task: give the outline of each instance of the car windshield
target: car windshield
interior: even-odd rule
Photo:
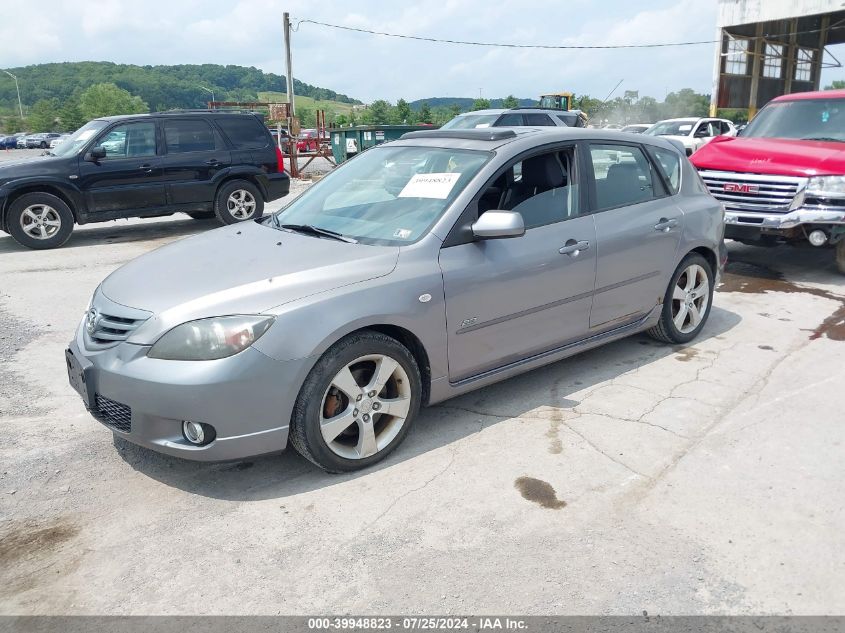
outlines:
[[[692,128],[694,121],[688,120],[683,121],[667,121],[659,122],[653,125],[644,132],[645,134],[658,136],[663,135],[688,136]]]
[[[57,145],[52,152],[55,155],[64,157],[74,155],[95,135],[107,125],[107,122],[99,120],[94,120],[81,127],[74,133],[62,141],[61,144]]]
[[[442,126],[441,129],[463,129],[484,128],[492,126],[499,117],[499,114],[467,114],[458,116],[453,119]]]
[[[406,245],[422,237],[491,157],[489,152],[412,146],[396,147],[382,146],[365,152],[344,164],[271,217],[270,226],[295,225],[333,232],[366,244],[391,245]]]
[[[764,137],[845,142],[845,99],[811,99],[787,101],[771,103],[761,110],[742,132],[742,137]]]

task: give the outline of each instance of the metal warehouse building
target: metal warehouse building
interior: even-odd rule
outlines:
[[[717,108],[748,108],[750,118],[757,110],[774,97],[784,94],[819,89],[822,67],[841,65],[825,46],[845,43],[845,0],[719,0],[717,46],[711,102],[711,113],[714,117]]]

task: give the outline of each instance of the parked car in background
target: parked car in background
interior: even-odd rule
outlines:
[[[27,141],[28,135],[24,134],[18,136],[16,146],[19,149],[24,149],[28,146],[26,145]]]
[[[630,133],[640,134],[643,133],[653,125],[651,124],[628,124],[623,127],[620,131]]]
[[[162,113],[108,117],[91,121],[51,151],[31,160],[0,166],[0,229],[9,233],[19,244],[36,249],[54,248],[66,242],[75,225],[131,217],[151,217],[183,212],[197,219],[214,218],[225,224],[261,218],[265,202],[277,199],[289,193],[289,177],[284,171],[282,156],[261,119],[251,113],[174,111]]]
[[[156,451],[193,460],[235,459],[292,447],[321,468],[335,473],[364,468],[386,457],[406,436],[421,408],[641,331],[674,346],[695,339],[706,323],[724,260],[722,206],[707,192],[684,154],[663,139],[558,126],[539,129],[421,130],[361,153],[266,220],[220,229],[155,250],[119,268],[99,285],[66,353],[68,377],[93,415],[117,436]],[[609,166],[593,166],[609,154],[617,160]]]
[[[557,126],[586,127],[586,116],[579,110],[568,111],[529,107],[519,107],[511,109],[488,109],[469,112],[458,115],[443,125],[440,129],[468,129],[492,127],[505,127],[536,126],[553,127]]]
[[[763,246],[781,243],[799,244],[808,242],[815,247],[834,249],[838,270],[845,275],[845,89],[792,94],[772,99],[754,118],[737,138],[722,137],[715,139],[693,155],[691,159],[710,191],[725,207],[726,237],[750,244]]]
[[[63,134],[51,140],[49,147],[52,149],[55,148],[67,139],[71,134]]]
[[[718,136],[736,136],[736,129],[733,123],[727,119],[704,118],[679,118],[666,120],[656,123],[646,130],[644,134],[671,138],[683,144],[688,157],[707,143]]]
[[[302,129],[299,134],[297,140],[297,152],[316,152],[320,142],[318,132],[316,129]]]
[[[52,139],[59,137],[61,133],[39,133],[26,137],[26,148],[36,148],[47,149]]]
[[[270,128],[270,132],[274,142],[278,146],[284,154],[289,154],[290,150],[291,136],[288,130],[284,128],[281,129],[281,139],[279,136],[279,131],[275,128]]]
[[[18,140],[20,136],[16,134],[11,135],[0,136],[0,149],[13,149],[17,148]]]

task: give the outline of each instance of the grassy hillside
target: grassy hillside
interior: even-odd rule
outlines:
[[[320,109],[325,110],[328,118],[332,118],[332,115],[348,115],[353,109],[353,104],[331,100],[319,99],[315,99],[311,97],[295,94],[295,104],[298,109],[305,108],[312,111]],[[283,92],[258,92],[258,100],[274,103],[287,102],[287,95]]]
[[[106,62],[65,62],[34,65],[8,69],[18,77],[22,99],[25,109],[40,100],[56,98],[62,103],[94,84],[110,82],[140,97],[154,110],[201,107],[210,99],[210,95],[198,86],[203,86],[213,90],[216,100],[244,101],[257,99],[260,92],[275,91],[285,93],[285,77],[250,67],[210,64],[194,65],[143,66]],[[296,94],[319,100],[335,101],[349,104],[360,102],[347,96],[328,89],[317,87],[294,79]],[[0,81],[0,111],[10,114],[18,107],[14,81]]]

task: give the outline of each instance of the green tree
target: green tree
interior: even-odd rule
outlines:
[[[390,122],[391,118],[391,111],[393,107],[388,101],[382,100],[377,100],[372,102],[362,115],[362,118],[366,124],[386,124]]]
[[[697,117],[708,117],[710,101],[709,96],[697,93],[688,87],[681,90],[668,94],[664,103],[664,107],[663,118],[668,118],[688,116]]]
[[[337,114],[334,119],[333,125],[337,127],[342,127],[348,124],[348,118],[343,114]]]
[[[403,98],[399,98],[395,107],[395,118],[397,123],[402,124],[413,124],[413,114],[410,105]]]
[[[89,120],[104,116],[144,113],[149,111],[149,106],[140,98],[119,87],[112,83],[94,84],[83,92],[80,99],[80,109],[84,119]]]
[[[511,108],[515,108],[519,106],[519,100],[513,95],[509,95],[503,99],[502,103],[502,107],[510,109]]]
[[[449,116],[447,120],[453,118],[458,115],[462,113],[462,108],[458,103],[454,103],[449,106],[448,110]]]
[[[479,110],[488,109],[491,107],[490,100],[482,98],[474,99],[471,110],[476,111],[474,110]]]
[[[420,105],[420,107],[418,115],[420,122],[427,123],[433,123],[433,118],[431,108],[427,102],[423,101]]]
[[[12,116],[7,118],[5,122],[3,131],[7,134],[13,134],[19,132],[23,130],[23,124],[20,118],[15,116]]]
[[[78,101],[74,99],[68,99],[57,114],[60,122],[60,126],[63,131],[72,132],[86,123],[86,119],[83,115]]]
[[[33,132],[44,132],[53,131],[56,126],[56,120],[58,116],[59,105],[57,99],[43,99],[36,102],[31,109],[27,120],[30,128]]]
[[[296,115],[299,119],[301,128],[314,128],[316,125],[316,113],[309,107],[298,106],[296,109]]]
[[[834,80],[831,84],[826,86],[824,90],[840,90],[845,89],[845,80]]]

